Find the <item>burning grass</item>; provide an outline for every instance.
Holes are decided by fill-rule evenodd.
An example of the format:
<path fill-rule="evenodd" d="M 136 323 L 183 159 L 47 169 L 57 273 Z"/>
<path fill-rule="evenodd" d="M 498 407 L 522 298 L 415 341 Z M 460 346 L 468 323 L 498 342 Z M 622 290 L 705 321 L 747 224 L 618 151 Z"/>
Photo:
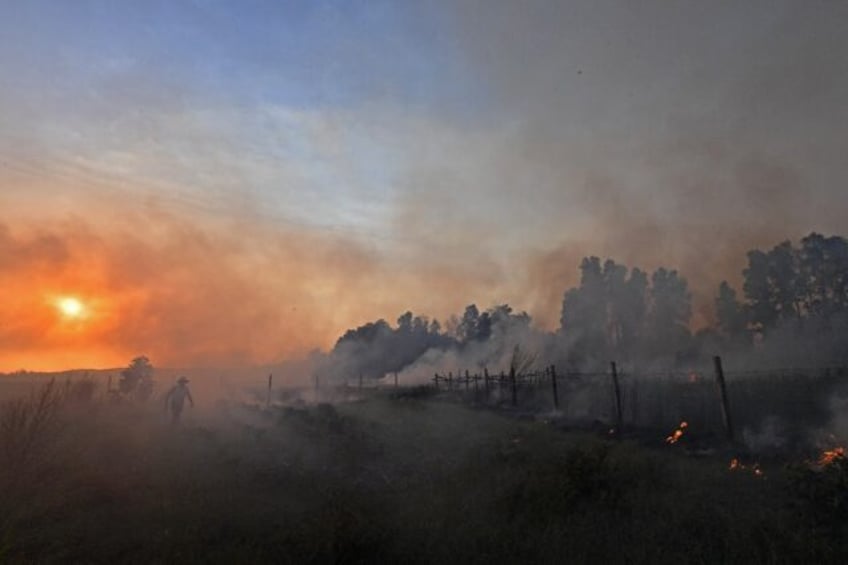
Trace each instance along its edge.
<path fill-rule="evenodd" d="M 763 477 L 764 473 L 759 464 L 760 463 L 755 462 L 751 464 L 744 464 L 737 458 L 733 458 L 730 462 L 728 468 L 730 471 L 745 472 L 749 472 L 757 477 Z"/>
<path fill-rule="evenodd" d="M 845 447 L 836 447 L 832 449 L 824 450 L 818 460 L 818 464 L 821 466 L 825 466 L 833 464 L 836 462 L 841 462 L 845 461 Z"/>
<path fill-rule="evenodd" d="M 687 429 L 689 425 L 687 421 L 681 421 L 676 430 L 673 431 L 670 435 L 666 437 L 665 441 L 669 444 L 675 444 L 679 442 L 683 436 Z"/>

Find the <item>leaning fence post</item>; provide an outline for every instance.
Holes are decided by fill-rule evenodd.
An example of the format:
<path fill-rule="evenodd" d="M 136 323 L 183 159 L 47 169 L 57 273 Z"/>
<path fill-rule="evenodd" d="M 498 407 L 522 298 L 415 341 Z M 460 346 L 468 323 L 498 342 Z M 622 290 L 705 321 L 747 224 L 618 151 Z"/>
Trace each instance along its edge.
<path fill-rule="evenodd" d="M 619 433 L 622 431 L 623 424 L 621 400 L 617 369 L 616 363 L 614 361 L 610 363 L 612 380 L 614 389 L 615 399 L 616 421 L 616 432 Z"/>
<path fill-rule="evenodd" d="M 733 429 L 725 379 L 723 371 L 721 357 L 715 355 L 714 360 L 715 374 L 719 390 L 721 402 L 723 421 L 728 441 L 732 442 L 734 438 Z"/>
<path fill-rule="evenodd" d="M 559 409 L 559 404 L 557 384 L 557 377 L 555 369 L 555 365 L 551 365 L 549 369 L 551 378 L 552 390 L 553 396 L 554 408 L 557 412 Z"/>

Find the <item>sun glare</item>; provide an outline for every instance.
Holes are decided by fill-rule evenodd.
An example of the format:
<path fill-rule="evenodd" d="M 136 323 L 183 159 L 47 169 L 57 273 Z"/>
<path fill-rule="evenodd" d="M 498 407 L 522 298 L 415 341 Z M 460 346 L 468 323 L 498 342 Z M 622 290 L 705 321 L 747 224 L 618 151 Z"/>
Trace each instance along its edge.
<path fill-rule="evenodd" d="M 84 312 L 84 306 L 80 300 L 72 297 L 67 297 L 59 300 L 57 305 L 61 313 L 68 318 L 79 318 Z"/>

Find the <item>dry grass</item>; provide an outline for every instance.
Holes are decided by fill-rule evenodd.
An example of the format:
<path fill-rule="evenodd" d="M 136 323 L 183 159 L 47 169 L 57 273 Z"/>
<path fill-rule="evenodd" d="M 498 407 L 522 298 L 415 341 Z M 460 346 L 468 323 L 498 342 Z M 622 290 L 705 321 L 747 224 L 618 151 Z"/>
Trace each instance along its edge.
<path fill-rule="evenodd" d="M 58 427 L 60 407 L 68 394 L 52 381 L 27 397 L 6 402 L 0 409 L 0 464 L 8 473 L 13 473 L 29 463 L 43 451 L 55 437 Z"/>
<path fill-rule="evenodd" d="M 800 484 L 775 465 L 766 466 L 767 479 L 727 471 L 727 461 L 685 458 L 675 450 L 648 451 L 634 444 L 560 432 L 540 423 L 519 421 L 427 397 L 374 398 L 349 404 L 264 409 L 230 405 L 230 412 L 175 428 L 162 421 L 161 407 L 99 402 L 95 393 L 53 384 L 22 401 L 2 405 L 3 449 L 18 464 L 17 485 L 0 493 L 0 561 L 114 563 L 191 562 L 358 563 L 506 562 L 643 563 L 672 562 L 839 562 L 846 554 L 841 470 L 804 473 Z"/>

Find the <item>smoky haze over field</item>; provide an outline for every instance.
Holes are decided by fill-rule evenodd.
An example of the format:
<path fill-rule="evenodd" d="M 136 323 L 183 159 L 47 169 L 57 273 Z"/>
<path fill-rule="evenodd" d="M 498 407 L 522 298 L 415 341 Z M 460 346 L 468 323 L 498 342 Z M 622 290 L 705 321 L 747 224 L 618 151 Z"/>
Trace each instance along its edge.
<path fill-rule="evenodd" d="M 435 2 L 414 6 L 380 2 L 355 9 L 333 2 L 273 6 L 209 4 L 127 6 L 33 2 L 14 6 L 0 25 L 0 66 L 6 79 L 0 94 L 0 350 L 5 370 L 118 365 L 142 351 L 162 365 L 251 365 L 305 357 L 316 348 L 329 351 L 343 332 L 381 318 L 392 321 L 407 309 L 440 319 L 444 335 L 451 315 L 461 319 L 469 303 L 483 311 L 503 303 L 532 320 L 494 353 L 463 345 L 473 365 L 509 357 L 514 342 L 563 357 L 580 341 L 556 342 L 550 333 L 561 328 L 563 292 L 580 284 L 582 259 L 593 255 L 653 275 L 661 266 L 682 276 L 692 297 L 687 325 L 694 330 L 718 325 L 714 301 L 720 281 L 728 279 L 742 301 L 746 253 L 815 233 L 841 234 L 848 203 L 843 156 L 848 145 L 848 50 L 844 33 L 848 9 L 843 3 L 764 2 L 687 4 L 603 2 Z M 53 303 L 60 296 L 80 297 L 87 315 L 70 321 L 57 315 Z M 429 331 L 424 356 L 454 349 Z M 674 359 L 681 347 L 651 357 Z"/>
<path fill-rule="evenodd" d="M 0 5 L 0 563 L 486 563 L 848 563 L 848 167 L 848 2 L 781 0 L 687 2 L 607 0 L 279 0 L 107 1 L 27 0 Z"/>

